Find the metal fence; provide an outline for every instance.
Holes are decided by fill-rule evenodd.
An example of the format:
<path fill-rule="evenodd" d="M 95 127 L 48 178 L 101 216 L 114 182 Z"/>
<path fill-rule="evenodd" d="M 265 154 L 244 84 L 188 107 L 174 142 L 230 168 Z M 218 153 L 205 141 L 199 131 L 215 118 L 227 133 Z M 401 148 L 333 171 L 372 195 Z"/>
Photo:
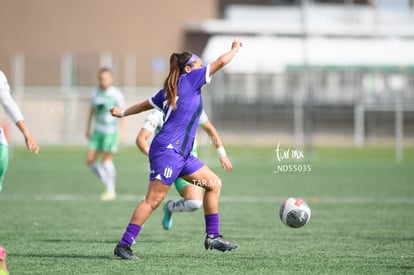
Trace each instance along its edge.
<path fill-rule="evenodd" d="M 308 142 L 337 144 L 346 143 L 361 146 L 367 143 L 377 143 L 396 140 L 412 142 L 414 133 L 414 68 L 378 67 L 374 68 L 360 67 L 293 67 L 282 73 L 274 74 L 231 74 L 222 72 L 217 74 L 204 97 L 208 114 L 215 125 L 229 142 L 277 144 L 277 141 L 284 141 L 302 146 Z M 86 143 L 85 137 L 86 117 L 89 106 L 89 98 L 95 82 L 97 68 L 101 66 L 111 66 L 129 105 L 148 98 L 158 90 L 165 75 L 164 68 L 154 70 L 154 87 L 136 87 L 139 79 L 137 64 L 133 57 L 116 58 L 106 53 L 100 56 L 85 58 L 68 54 L 58 57 L 58 61 L 50 59 L 41 66 L 40 60 L 33 63 L 33 58 L 18 55 L 13 58 L 10 66 L 6 66 L 15 98 L 21 107 L 30 126 L 41 143 L 52 144 L 77 144 Z M 127 120 L 127 143 L 132 144 L 145 115 L 140 115 Z M 24 142 L 3 114 L 0 123 L 10 129 L 12 142 Z M 50 78 L 45 77 L 45 72 L 50 72 Z"/>
<path fill-rule="evenodd" d="M 327 144 L 334 137 L 347 138 L 360 146 L 368 142 L 375 142 L 388 139 L 401 138 L 412 139 L 414 132 L 414 68 L 387 67 L 367 68 L 350 67 L 346 68 L 328 68 L 310 67 L 308 68 L 293 68 L 284 73 L 276 74 L 223 74 L 216 76 L 209 90 L 211 94 L 210 99 L 211 112 L 222 129 L 241 132 L 251 137 L 262 132 L 290 136 L 298 145 L 302 145 L 309 136 L 318 137 Z"/>

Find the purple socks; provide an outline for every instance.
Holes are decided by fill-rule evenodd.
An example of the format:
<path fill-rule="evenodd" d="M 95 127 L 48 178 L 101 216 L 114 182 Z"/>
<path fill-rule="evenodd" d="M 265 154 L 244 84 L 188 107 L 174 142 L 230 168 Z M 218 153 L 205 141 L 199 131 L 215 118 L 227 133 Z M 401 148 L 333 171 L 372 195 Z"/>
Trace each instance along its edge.
<path fill-rule="evenodd" d="M 141 230 L 142 227 L 140 225 L 132 224 L 130 223 L 127 227 L 122 239 L 119 243 L 119 245 L 124 246 L 129 246 L 133 244 L 134 243 L 137 236 Z"/>
<path fill-rule="evenodd" d="M 220 223 L 219 214 L 217 213 L 213 214 L 209 214 L 205 215 L 205 217 L 206 231 L 207 235 L 212 235 L 215 237 L 217 237 L 220 233 Z"/>
<path fill-rule="evenodd" d="M 206 232 L 208 235 L 212 235 L 216 238 L 220 233 L 220 222 L 219 215 L 220 214 L 216 213 L 215 214 L 211 214 L 205 215 Z M 124 246 L 129 246 L 133 244 L 137 236 L 140 232 L 142 227 L 140 225 L 132 224 L 131 223 L 127 226 L 126 230 L 123 235 L 122 239 L 119 243 L 119 245 Z"/>

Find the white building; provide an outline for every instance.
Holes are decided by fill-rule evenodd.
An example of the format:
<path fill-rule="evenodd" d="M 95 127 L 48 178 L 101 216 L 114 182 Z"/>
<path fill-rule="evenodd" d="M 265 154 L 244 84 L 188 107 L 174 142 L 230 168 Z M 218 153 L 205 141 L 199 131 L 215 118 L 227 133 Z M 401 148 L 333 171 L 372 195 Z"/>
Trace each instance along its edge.
<path fill-rule="evenodd" d="M 414 118 L 414 14 L 412 9 L 402 8 L 398 5 L 390 6 L 395 8 L 373 8 L 369 6 L 339 5 L 321 5 L 309 4 L 302 6 L 268 6 L 234 5 L 227 8 L 224 18 L 205 21 L 201 24 L 188 27 L 189 32 L 208 33 L 209 39 L 202 55 L 207 64 L 228 48 L 234 36 L 240 37 L 246 43 L 235 60 L 225 68 L 225 73 L 218 76 L 210 90 L 213 95 L 210 99 L 217 120 L 222 122 L 224 128 L 249 129 L 253 124 L 253 130 L 262 131 L 266 130 L 283 132 L 288 134 L 294 132 L 298 143 L 303 143 L 304 137 L 318 133 L 338 135 L 355 135 L 356 144 L 363 144 L 365 135 L 373 138 L 394 135 L 395 126 L 394 113 L 397 109 L 404 112 L 405 117 L 399 123 L 406 126 L 405 137 L 412 136 L 414 130 L 411 126 Z M 243 124 L 236 120 L 245 112 L 249 113 Z M 386 1 L 380 4 L 388 7 Z"/>

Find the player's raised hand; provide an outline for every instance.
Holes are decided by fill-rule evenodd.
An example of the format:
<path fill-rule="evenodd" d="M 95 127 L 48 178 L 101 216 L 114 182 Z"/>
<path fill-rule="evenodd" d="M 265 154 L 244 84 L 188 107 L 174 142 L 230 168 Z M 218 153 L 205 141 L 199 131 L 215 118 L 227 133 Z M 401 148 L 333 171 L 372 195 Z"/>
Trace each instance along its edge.
<path fill-rule="evenodd" d="M 222 156 L 221 158 L 220 156 L 220 161 L 222 168 L 227 170 L 227 171 L 231 173 L 232 171 L 232 165 L 228 157 L 226 156 Z"/>
<path fill-rule="evenodd" d="M 243 46 L 242 42 L 237 38 L 235 38 L 232 43 L 231 49 L 237 51 Z"/>
<path fill-rule="evenodd" d="M 120 118 L 121 117 L 122 109 L 119 107 L 114 107 L 110 109 L 110 112 L 112 116 Z"/>

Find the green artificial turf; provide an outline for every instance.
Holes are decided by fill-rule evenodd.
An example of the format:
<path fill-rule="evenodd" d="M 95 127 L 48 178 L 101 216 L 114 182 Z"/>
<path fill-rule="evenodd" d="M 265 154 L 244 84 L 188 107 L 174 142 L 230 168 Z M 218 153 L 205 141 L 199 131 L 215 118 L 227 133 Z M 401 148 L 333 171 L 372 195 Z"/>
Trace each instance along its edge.
<path fill-rule="evenodd" d="M 98 199 L 103 188 L 86 166 L 84 159 L 84 148 L 44 147 L 38 156 L 27 153 L 23 148 L 14 148 L 3 191 L 0 195 L 0 244 L 7 249 L 10 274 L 410 274 L 414 273 L 414 147 L 405 148 L 405 161 L 396 164 L 393 148 L 315 148 L 312 153 L 305 151 L 302 160 L 287 159 L 278 161 L 273 147 L 247 147 L 227 147 L 235 172 L 228 174 L 220 168 L 213 148 L 201 148 L 200 156 L 223 180 L 220 210 L 222 235 L 240 245 L 239 249 L 230 252 L 206 251 L 203 246 L 204 236 L 204 220 L 202 211 L 174 214 L 174 224 L 171 231 L 164 231 L 161 226 L 162 210 L 158 208 L 146 223 L 133 248 L 141 261 L 129 262 L 113 257 L 113 248 L 122 235 L 133 209 L 145 194 L 148 176 L 148 160 L 133 147 L 123 147 L 115 159 L 118 172 L 118 201 L 103 203 Z M 301 229 L 291 229 L 281 223 L 278 214 L 280 203 L 289 196 L 305 197 L 312 210 L 311 222 Z M 274 172 L 279 165 L 309 165 L 311 171 Z M 173 187 L 168 194 L 168 199 L 179 198 Z"/>

